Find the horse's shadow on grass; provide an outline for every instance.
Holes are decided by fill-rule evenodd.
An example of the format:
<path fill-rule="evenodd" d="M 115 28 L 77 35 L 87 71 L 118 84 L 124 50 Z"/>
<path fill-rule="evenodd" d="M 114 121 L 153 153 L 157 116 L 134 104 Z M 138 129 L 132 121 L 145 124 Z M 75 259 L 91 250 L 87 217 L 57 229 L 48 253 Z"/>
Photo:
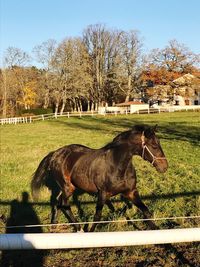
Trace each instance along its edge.
<path fill-rule="evenodd" d="M 6 233 L 42 233 L 42 227 L 35 227 L 31 228 L 27 227 L 27 228 L 22 225 L 36 225 L 40 224 L 38 217 L 32 206 L 29 202 L 29 195 L 27 192 L 23 192 L 21 201 L 16 200 L 11 201 L 10 206 L 10 215 L 6 222 Z M 6 250 L 2 252 L 1 257 L 0 266 L 3 267 L 35 267 L 35 266 L 39 267 L 43 267 L 44 253 L 42 250 L 37 250 L 37 253 L 34 252 L 34 250 Z M 16 226 L 18 227 L 10 228 L 12 226 Z"/>
<path fill-rule="evenodd" d="M 97 202 L 96 195 L 94 194 L 90 194 L 93 198 L 94 199 L 90 198 L 90 200 L 83 200 L 82 197 L 85 194 L 89 195 L 83 191 L 78 189 L 74 192 L 73 197 L 71 201 L 71 205 L 76 206 L 78 212 L 78 216 L 82 222 L 83 221 L 87 218 L 86 211 L 87 210 L 83 207 L 86 205 L 93 205 L 94 210 L 95 210 L 96 200 Z M 200 190 L 194 190 L 196 191 L 184 192 L 171 193 L 163 194 L 158 194 L 158 195 L 153 193 L 144 195 L 140 195 L 142 200 L 147 200 L 156 201 L 161 199 L 163 200 L 170 199 L 174 199 L 186 197 L 199 197 L 200 195 Z M 127 209 L 131 209 L 133 206 L 127 199 L 121 196 L 116 198 L 112 199 L 112 202 L 115 206 L 115 204 L 124 203 L 124 204 L 123 208 L 120 208 L 115 211 L 119 215 L 125 215 L 127 210 Z"/>
<path fill-rule="evenodd" d="M 136 124 L 144 124 L 153 125 L 158 124 L 158 130 L 161 134 L 161 139 L 172 140 L 178 140 L 189 141 L 190 143 L 199 145 L 200 140 L 199 127 L 185 124 L 184 122 L 166 122 L 160 123 L 156 120 L 152 120 L 146 121 L 142 120 L 139 118 L 125 119 L 118 120 L 114 119 L 112 121 L 112 128 L 110 119 L 101 119 L 94 117 L 88 117 L 83 119 L 79 119 L 77 118 L 76 122 L 64 121 L 54 121 L 55 124 L 60 124 L 76 129 L 90 130 L 99 131 L 103 133 L 107 133 L 109 129 L 110 134 L 116 135 L 120 129 L 128 129 L 132 128 Z M 117 127 L 117 132 L 116 130 Z"/>
<path fill-rule="evenodd" d="M 187 266 L 194 266 L 183 254 L 182 252 L 173 245 L 171 244 L 160 244 L 155 246 L 163 250 L 165 257 L 167 257 L 171 258 L 171 256 L 173 261 L 175 261 L 176 259 L 177 264 Z M 87 203 L 83 203 L 83 202 L 79 200 L 80 196 L 85 192 L 77 190 L 73 196 L 73 204 L 77 207 L 79 218 L 80 218 L 82 222 L 87 216 L 83 207 L 86 204 L 94 204 L 94 201 L 87 201 Z M 155 199 L 159 199 L 162 198 L 164 199 L 174 197 L 174 198 L 186 196 L 193 196 L 200 195 L 200 191 L 197 191 L 193 192 L 189 192 L 165 195 L 158 196 L 154 196 L 150 195 L 144 196 L 144 199 L 151 199 L 155 197 Z M 124 198 L 122 196 L 121 198 L 113 201 L 114 202 L 124 202 L 124 204 L 123 208 L 116 209 L 114 213 L 125 216 L 126 220 L 132 220 L 126 214 L 127 209 L 131 209 L 133 207 L 131 203 Z M 134 229 L 139 230 L 143 230 L 145 229 L 144 225 L 138 225 L 137 223 L 130 221 L 128 221 L 128 225 L 129 225 Z M 180 227 L 179 223 L 173 222 L 168 222 L 164 225 L 173 228 Z M 105 225 L 108 225 L 109 223 L 98 224 L 98 228 L 101 232 L 101 230 L 105 231 Z M 88 232 L 89 225 L 90 224 L 84 224 L 84 231 Z M 104 217 L 105 222 L 110 220 L 109 214 L 107 217 Z"/>
<path fill-rule="evenodd" d="M 5 201 L 0 202 L 0 204 L 5 205 L 10 205 L 10 215 L 6 222 L 6 226 L 11 226 L 15 225 L 18 226 L 31 224 L 39 225 L 40 221 L 36 213 L 33 209 L 34 205 L 39 206 L 45 206 L 50 204 L 46 202 L 36 203 L 29 203 L 29 196 L 27 192 L 22 192 L 22 201 L 14 200 L 9 203 Z M 48 253 L 40 250 L 35 251 L 31 250 L 15 251 L 3 251 L 0 263 L 1 267 L 42 267 L 44 264 L 44 258 Z M 87 205 L 92 204 L 92 209 L 95 208 L 95 199 L 88 200 L 86 201 L 79 199 L 82 193 L 83 192 L 77 192 L 74 197 L 72 201 L 72 205 L 76 206 L 78 211 L 78 216 L 82 222 L 87 218 L 87 211 L 84 206 Z M 184 192 L 167 194 L 155 195 L 147 195 L 142 197 L 143 200 L 149 200 L 167 199 L 183 197 L 196 197 L 200 195 L 200 191 L 194 191 L 192 192 Z M 186 259 L 182 253 L 178 251 L 174 245 L 173 246 L 169 244 L 170 245 L 163 245 L 162 247 L 166 253 L 165 257 L 171 253 L 176 255 L 177 261 L 181 264 L 186 264 L 183 266 L 194 266 Z M 14 228 L 10 229 L 8 227 L 6 233 L 42 233 L 41 227 L 29 228 L 20 227 L 18 228 Z M 125 215 L 126 208 L 131 208 L 130 202 L 129 205 L 123 210 L 117 209 L 117 215 L 120 212 L 126 216 L 126 219 L 131 219 Z M 141 230 L 138 225 L 130 222 L 132 228 L 137 230 Z M 124 201 L 123 199 L 115 199 L 111 202 L 114 204 Z M 105 230 L 105 224 L 101 224 L 103 225 L 99 225 L 99 230 Z M 112 214 L 103 218 L 106 220 L 111 218 Z"/>

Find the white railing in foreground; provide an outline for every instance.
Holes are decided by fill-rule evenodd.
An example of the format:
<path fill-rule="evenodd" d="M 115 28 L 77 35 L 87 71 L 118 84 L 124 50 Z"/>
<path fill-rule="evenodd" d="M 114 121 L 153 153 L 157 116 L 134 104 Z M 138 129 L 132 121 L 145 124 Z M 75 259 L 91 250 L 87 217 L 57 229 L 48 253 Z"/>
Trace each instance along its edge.
<path fill-rule="evenodd" d="M 66 118 L 75 117 L 92 116 L 97 116 L 97 115 L 101 116 L 112 115 L 118 116 L 116 115 L 127 115 L 131 113 L 128 111 L 99 113 L 97 111 L 91 112 L 93 111 L 87 112 L 88 111 L 84 112 L 65 112 L 61 114 L 54 114 L 56 113 L 38 115 L 23 117 L 4 118 L 0 119 L 0 125 L 8 124 L 29 123 L 36 121 L 44 120 L 62 117 L 68 117 Z M 179 111 L 200 110 L 200 105 L 194 105 L 192 106 L 168 106 L 162 107 L 162 106 L 154 108 L 143 109 L 139 109 L 134 112 L 134 114 L 149 114 L 153 113 L 170 112 Z"/>
<path fill-rule="evenodd" d="M 28 234 L 0 234 L 0 250 L 10 250 L 33 249 L 64 249 L 87 248 L 107 247 L 126 246 L 144 245 L 155 244 L 180 243 L 181 242 L 200 242 L 200 228 L 186 228 L 184 229 L 178 229 L 156 230 L 137 231 L 117 232 L 105 232 L 83 233 L 50 233 Z"/>

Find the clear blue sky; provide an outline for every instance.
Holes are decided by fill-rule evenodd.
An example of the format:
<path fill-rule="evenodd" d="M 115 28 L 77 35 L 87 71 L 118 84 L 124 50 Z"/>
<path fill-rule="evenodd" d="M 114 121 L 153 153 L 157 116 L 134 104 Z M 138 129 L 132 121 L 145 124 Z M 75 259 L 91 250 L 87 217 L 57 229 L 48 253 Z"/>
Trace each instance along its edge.
<path fill-rule="evenodd" d="M 115 28 L 125 30 L 135 29 L 140 31 L 142 37 L 144 42 L 144 49 L 148 51 L 154 48 L 164 48 L 170 39 L 176 39 L 187 46 L 195 53 L 200 53 L 200 0 L 0 0 L 1 4 L 0 8 L 1 16 L 1 49 L 0 58 L 7 47 L 12 46 L 20 48 L 26 52 L 31 53 L 33 47 L 51 38 L 60 41 L 66 37 L 80 36 L 84 28 L 91 24 L 101 23 L 105 24 L 108 28 Z"/>

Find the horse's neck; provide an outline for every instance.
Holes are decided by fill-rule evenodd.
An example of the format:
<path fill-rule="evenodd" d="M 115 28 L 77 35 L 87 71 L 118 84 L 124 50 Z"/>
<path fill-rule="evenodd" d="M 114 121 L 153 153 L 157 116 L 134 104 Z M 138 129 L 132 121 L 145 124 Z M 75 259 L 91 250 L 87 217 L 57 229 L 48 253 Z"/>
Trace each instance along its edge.
<path fill-rule="evenodd" d="M 141 156 L 142 152 L 142 146 L 141 139 L 138 138 L 138 134 L 137 132 L 134 136 L 134 132 L 133 134 L 130 134 L 131 131 L 127 131 L 116 137 L 113 141 L 117 141 L 118 143 L 118 148 L 126 146 L 126 150 L 128 154 L 131 154 L 131 157 L 135 155 L 137 155 Z M 132 141 L 130 145 L 129 139 L 131 138 L 133 142 Z M 126 135 L 125 138 L 124 137 L 123 139 L 124 135 Z"/>
<path fill-rule="evenodd" d="M 116 166 L 117 176 L 121 177 L 125 177 L 124 176 L 128 167 L 129 169 L 131 165 L 132 167 L 132 158 L 133 154 L 131 150 L 127 144 L 121 144 L 114 149 L 113 154 L 113 158 L 115 166 Z"/>
<path fill-rule="evenodd" d="M 138 146 L 131 146 L 127 143 L 125 143 L 118 145 L 114 150 L 114 156 L 118 163 L 122 163 L 124 162 L 125 164 L 132 160 L 132 157 L 135 155 L 140 155 L 140 150 Z"/>
<path fill-rule="evenodd" d="M 111 150 L 113 154 L 114 159 L 115 157 L 115 163 L 116 161 L 119 163 L 125 160 L 127 162 L 131 160 L 134 155 L 139 155 L 140 157 L 142 152 L 141 144 L 137 143 L 138 142 L 131 144 L 127 141 L 128 142 L 111 143 L 109 144 L 105 147 L 102 149 Z"/>
<path fill-rule="evenodd" d="M 131 158 L 135 155 L 141 155 L 141 144 L 136 143 L 132 144 L 127 143 L 125 144 L 126 148 L 127 154 L 129 154 Z"/>
<path fill-rule="evenodd" d="M 142 152 L 142 148 L 141 144 L 135 143 L 136 144 L 132 145 L 131 150 L 132 156 L 137 155 L 141 156 Z"/>

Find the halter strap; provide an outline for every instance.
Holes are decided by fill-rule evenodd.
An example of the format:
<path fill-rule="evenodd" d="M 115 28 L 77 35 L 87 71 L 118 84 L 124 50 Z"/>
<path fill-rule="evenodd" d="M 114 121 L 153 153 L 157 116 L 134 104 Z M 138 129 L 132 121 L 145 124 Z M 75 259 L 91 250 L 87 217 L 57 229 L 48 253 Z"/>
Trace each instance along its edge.
<path fill-rule="evenodd" d="M 166 157 L 156 157 L 150 150 L 145 143 L 145 138 L 144 131 L 143 131 L 141 136 L 142 146 L 143 151 L 142 152 L 142 157 L 144 160 L 145 148 L 151 156 L 153 160 L 152 160 L 151 164 L 153 165 L 156 160 L 158 160 L 165 159 L 166 161 Z"/>

